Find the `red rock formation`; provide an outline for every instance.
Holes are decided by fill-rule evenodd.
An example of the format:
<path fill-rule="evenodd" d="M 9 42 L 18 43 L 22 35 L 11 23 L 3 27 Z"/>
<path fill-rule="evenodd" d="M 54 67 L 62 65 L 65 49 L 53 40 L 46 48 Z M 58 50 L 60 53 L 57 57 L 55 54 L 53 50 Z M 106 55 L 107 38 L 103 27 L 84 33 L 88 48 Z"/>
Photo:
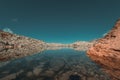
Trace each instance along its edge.
<path fill-rule="evenodd" d="M 112 80 L 120 80 L 120 18 L 116 23 L 115 25 L 109 33 L 102 38 L 96 41 L 96 42 L 87 52 L 88 56 L 94 61 L 101 65 L 105 71 L 109 74 Z"/>

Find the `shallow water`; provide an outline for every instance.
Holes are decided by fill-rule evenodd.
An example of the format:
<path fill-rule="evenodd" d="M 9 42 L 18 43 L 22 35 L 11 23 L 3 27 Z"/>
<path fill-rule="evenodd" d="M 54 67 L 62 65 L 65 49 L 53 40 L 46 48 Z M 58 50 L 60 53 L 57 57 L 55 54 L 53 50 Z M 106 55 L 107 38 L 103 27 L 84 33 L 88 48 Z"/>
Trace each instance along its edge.
<path fill-rule="evenodd" d="M 65 48 L 67 49 L 53 50 L 46 50 L 37 54 L 36 54 L 29 56 L 18 59 L 16 59 L 9 61 L 5 62 L 1 62 L 0 67 L 0 80 L 110 80 L 107 75 L 103 72 L 101 67 L 93 62 L 89 57 L 87 57 L 85 52 L 83 51 L 74 51 L 76 50 Z"/>

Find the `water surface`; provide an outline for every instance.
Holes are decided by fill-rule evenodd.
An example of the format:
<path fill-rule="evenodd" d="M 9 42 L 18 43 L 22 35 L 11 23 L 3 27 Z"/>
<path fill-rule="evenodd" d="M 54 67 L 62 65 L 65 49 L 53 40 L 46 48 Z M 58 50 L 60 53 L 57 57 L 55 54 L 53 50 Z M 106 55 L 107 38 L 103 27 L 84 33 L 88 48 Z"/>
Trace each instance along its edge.
<path fill-rule="evenodd" d="M 46 50 L 37 54 L 36 54 L 29 56 L 18 59 L 16 59 L 9 61 L 5 62 L 1 62 L 0 67 L 0 80 L 110 80 L 107 75 L 103 72 L 100 66 L 96 64 L 92 61 L 91 61 L 89 57 L 86 56 L 86 52 L 84 51 L 76 51 L 72 49 L 64 48 L 66 49 L 52 50 Z"/>

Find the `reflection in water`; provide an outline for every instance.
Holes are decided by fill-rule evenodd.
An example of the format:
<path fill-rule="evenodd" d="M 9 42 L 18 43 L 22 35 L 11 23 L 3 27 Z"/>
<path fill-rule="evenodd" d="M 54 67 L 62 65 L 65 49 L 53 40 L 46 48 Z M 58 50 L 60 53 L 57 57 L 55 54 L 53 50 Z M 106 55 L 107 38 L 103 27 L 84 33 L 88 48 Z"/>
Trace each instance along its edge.
<path fill-rule="evenodd" d="M 106 74 L 102 72 L 101 68 L 89 59 L 86 55 L 84 51 L 77 51 L 70 49 L 61 49 L 59 50 L 47 50 L 40 52 L 40 53 L 25 57 L 17 59 L 12 60 L 6 63 L 7 62 L 2 62 L 0 68 L 0 80 L 110 80 Z"/>
<path fill-rule="evenodd" d="M 120 59 L 115 57 L 105 56 L 89 55 L 91 59 L 101 66 L 105 72 L 109 74 L 112 80 L 120 80 Z"/>
<path fill-rule="evenodd" d="M 27 49 L 26 48 L 20 48 L 20 49 L 19 48 L 13 49 L 10 46 L 5 46 L 5 47 L 3 46 L 3 49 L 1 49 L 1 51 L 0 51 L 0 61 L 7 61 L 13 59 L 24 57 L 26 56 L 32 55 L 44 51 L 45 49 L 41 47 L 39 50 L 35 50 L 35 49 L 29 49 L 29 48 Z M 8 47 L 10 47 L 9 49 Z M 7 47 L 7 48 L 6 48 Z M 29 49 L 29 50 L 28 49 Z"/>

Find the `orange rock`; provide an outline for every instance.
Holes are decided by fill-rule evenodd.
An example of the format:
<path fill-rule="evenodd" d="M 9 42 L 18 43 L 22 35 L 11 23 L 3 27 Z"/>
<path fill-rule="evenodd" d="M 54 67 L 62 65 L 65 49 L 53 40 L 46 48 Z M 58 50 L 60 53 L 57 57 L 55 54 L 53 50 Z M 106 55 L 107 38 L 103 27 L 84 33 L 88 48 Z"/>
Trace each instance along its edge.
<path fill-rule="evenodd" d="M 105 71 L 109 74 L 112 80 L 120 80 L 120 75 L 119 77 L 120 73 L 120 18 L 116 23 L 115 25 L 109 33 L 102 38 L 98 40 L 97 41 L 87 52 L 88 56 L 94 61 L 101 65 Z"/>

